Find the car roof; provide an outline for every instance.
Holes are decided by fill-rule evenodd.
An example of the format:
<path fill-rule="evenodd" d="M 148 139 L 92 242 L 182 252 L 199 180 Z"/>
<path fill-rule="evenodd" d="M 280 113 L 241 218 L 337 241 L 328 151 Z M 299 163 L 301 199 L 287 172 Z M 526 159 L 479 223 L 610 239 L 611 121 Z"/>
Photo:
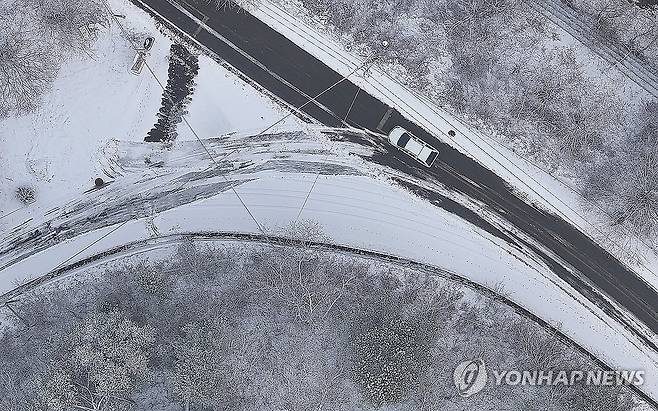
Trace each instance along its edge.
<path fill-rule="evenodd" d="M 421 162 L 430 167 L 438 155 L 438 151 L 412 133 L 400 126 L 396 126 L 389 132 L 388 137 L 391 143 L 407 152 Z M 403 145 L 398 144 L 403 142 Z"/>

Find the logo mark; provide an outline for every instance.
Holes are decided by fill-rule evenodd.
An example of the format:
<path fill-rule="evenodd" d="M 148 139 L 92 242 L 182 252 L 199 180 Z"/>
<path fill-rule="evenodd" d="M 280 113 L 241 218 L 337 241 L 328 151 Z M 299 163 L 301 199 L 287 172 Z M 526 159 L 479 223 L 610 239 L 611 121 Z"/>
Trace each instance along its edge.
<path fill-rule="evenodd" d="M 487 383 L 487 372 L 483 359 L 476 359 L 462 362 L 456 368 L 453 374 L 454 382 L 460 396 L 464 397 L 468 397 L 481 391 Z"/>

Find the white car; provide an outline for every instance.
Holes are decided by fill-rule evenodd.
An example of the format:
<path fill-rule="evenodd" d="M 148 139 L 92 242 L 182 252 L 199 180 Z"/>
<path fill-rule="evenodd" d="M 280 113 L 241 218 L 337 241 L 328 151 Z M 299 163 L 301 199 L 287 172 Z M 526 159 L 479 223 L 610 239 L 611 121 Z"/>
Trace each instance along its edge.
<path fill-rule="evenodd" d="M 426 166 L 430 168 L 438 156 L 439 152 L 400 126 L 397 126 L 392 129 L 388 135 L 389 141 L 398 148 Z"/>

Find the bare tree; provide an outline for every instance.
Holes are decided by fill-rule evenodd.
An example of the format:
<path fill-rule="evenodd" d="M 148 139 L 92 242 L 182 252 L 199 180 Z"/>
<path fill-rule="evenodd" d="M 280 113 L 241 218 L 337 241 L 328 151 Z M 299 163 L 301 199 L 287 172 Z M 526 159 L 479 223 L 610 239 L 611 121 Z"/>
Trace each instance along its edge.
<path fill-rule="evenodd" d="M 609 224 L 614 227 L 621 225 L 620 236 L 635 236 L 652 240 L 658 232 L 658 144 L 656 140 L 658 133 L 658 103 L 652 102 L 646 104 L 640 114 L 640 124 L 636 132 L 620 142 L 613 154 L 601 158 L 589 169 L 582 183 L 582 190 L 586 198 L 592 201 L 605 211 Z"/>
<path fill-rule="evenodd" d="M 20 375 L 14 367 L 14 364 L 0 363 L 0 409 L 11 411 L 18 411 L 26 409 L 31 402 L 30 393 L 26 392 L 26 388 L 34 388 L 25 383 L 29 378 L 20 379 L 25 375 Z"/>
<path fill-rule="evenodd" d="M 22 0 L 26 6 L 36 11 L 37 23 L 55 48 L 60 48 L 64 52 L 89 51 L 96 39 L 95 34 L 101 27 L 105 27 L 109 24 L 108 11 L 101 0 Z"/>
<path fill-rule="evenodd" d="M 622 117 L 620 108 L 622 104 L 615 96 L 598 89 L 583 74 L 583 69 L 576 61 L 573 49 L 563 48 L 548 52 L 540 51 L 531 62 L 524 62 L 518 67 L 517 75 L 509 80 L 511 97 L 510 114 L 515 122 L 529 125 L 535 129 L 537 134 L 543 137 L 543 144 L 550 149 L 550 154 L 562 162 L 571 160 L 582 161 L 590 157 L 593 150 L 610 141 L 610 131 L 616 127 L 615 119 Z"/>
<path fill-rule="evenodd" d="M 658 63 L 658 14 L 653 11 L 646 2 L 627 0 L 572 0 L 573 5 L 578 11 L 591 16 L 595 24 L 594 28 L 603 41 L 617 46 L 627 48 L 628 52 L 638 54 L 649 58 L 654 65 Z"/>
<path fill-rule="evenodd" d="M 263 264 L 296 254 L 275 256 L 252 247 L 234 245 L 224 250 L 196 249 L 187 243 L 172 260 L 184 257 L 184 264 L 131 263 L 77 277 L 79 282 L 54 283 L 40 291 L 24 295 L 17 307 L 28 323 L 17 320 L 0 325 L 0 409 L 12 411 L 46 411 L 155 409 L 290 410 L 341 411 L 372 410 L 362 394 L 373 404 L 396 403 L 387 409 L 403 411 L 425 411 L 441 409 L 464 409 L 463 400 L 456 394 L 452 374 L 457 358 L 483 358 L 488 364 L 508 367 L 518 361 L 541 368 L 588 369 L 593 364 L 510 309 L 501 316 L 461 287 L 409 269 L 393 268 L 382 262 L 369 266 L 371 275 L 353 287 L 346 287 L 326 319 L 309 324 L 295 319 L 296 310 L 278 310 L 284 301 L 275 287 L 287 288 L 280 283 L 249 291 L 239 273 L 250 279 L 261 266 L 247 263 L 250 259 L 263 259 Z M 626 411 L 623 391 L 585 386 L 565 389 L 549 387 L 500 387 L 477 394 L 477 404 L 492 404 L 488 409 L 599 410 Z M 310 241 L 290 242 L 289 247 L 328 262 L 327 270 L 336 268 L 335 254 L 315 253 Z M 300 227 L 295 229 L 297 238 L 308 238 Z M 326 288 L 326 282 L 301 283 Z M 312 223 L 310 238 L 316 238 L 317 230 Z M 289 266 L 296 275 L 297 258 Z M 244 300 L 238 307 L 230 307 L 234 300 Z M 150 271 L 135 278 L 145 268 Z M 156 283 L 166 283 L 163 291 Z"/>
<path fill-rule="evenodd" d="M 41 95 L 49 88 L 57 72 L 58 67 L 55 61 L 55 57 L 45 44 L 41 41 L 37 32 L 32 29 L 29 21 L 29 13 L 11 11 L 7 8 L 0 8 L 0 118 L 10 113 L 23 114 L 35 108 Z"/>
<path fill-rule="evenodd" d="M 28 205 L 36 201 L 36 190 L 34 187 L 27 185 L 21 185 L 16 190 L 16 197 L 22 204 Z"/>
<path fill-rule="evenodd" d="M 653 238 L 658 228 L 658 147 L 654 146 L 627 152 L 622 152 L 613 158 L 604 160 L 601 164 L 591 170 L 586 181 L 584 190 L 586 197 L 594 201 L 605 209 L 608 213 L 611 226 L 624 225 L 630 229 L 633 234 L 646 238 Z"/>
<path fill-rule="evenodd" d="M 570 393 L 568 400 L 561 402 L 565 405 L 563 410 L 592 411 L 606 410 L 617 411 L 626 411 L 648 409 L 639 405 L 642 403 L 632 396 L 628 387 L 621 385 L 617 386 L 595 385 L 578 385 L 569 389 Z"/>
<path fill-rule="evenodd" d="M 190 323 L 181 329 L 182 335 L 173 343 L 174 353 L 173 391 L 183 404 L 185 411 L 189 411 L 192 404 L 208 407 L 219 406 L 223 394 L 227 389 L 225 382 L 227 371 L 222 368 L 222 353 L 220 347 L 224 338 L 220 330 L 212 324 Z"/>
<path fill-rule="evenodd" d="M 99 411 L 122 410 L 130 408 L 132 391 L 137 383 L 147 375 L 149 364 L 148 350 L 155 340 L 154 330 L 148 326 L 141 327 L 124 317 L 122 313 L 115 311 L 107 313 L 93 312 L 66 335 L 60 336 L 63 341 L 60 354 L 53 359 L 49 374 L 41 389 L 40 396 L 47 409 L 60 410 L 66 405 L 77 409 Z"/>
<path fill-rule="evenodd" d="M 264 248 L 261 254 L 254 258 L 247 281 L 251 288 L 271 301 L 283 311 L 286 311 L 297 320 L 309 324 L 322 322 L 332 311 L 337 309 L 344 301 L 360 284 L 367 273 L 367 267 L 327 255 L 311 247 L 314 241 L 328 241 L 318 224 L 312 221 L 301 221 L 286 227 L 282 234 L 290 239 L 290 244 Z"/>
<path fill-rule="evenodd" d="M 519 365 L 525 369 L 545 370 L 562 369 L 574 363 L 574 356 L 556 336 L 544 333 L 538 333 L 537 326 L 527 320 L 521 320 L 514 322 L 510 328 L 512 338 L 517 347 L 519 356 L 518 357 Z"/>
<path fill-rule="evenodd" d="M 369 402 L 378 407 L 383 405 L 401 402 L 409 391 L 418 381 L 418 376 L 423 368 L 427 366 L 429 348 L 420 333 L 414 325 L 399 318 L 384 318 L 373 319 L 372 323 L 356 334 L 352 342 L 354 359 L 353 379 L 360 387 L 364 395 Z"/>
<path fill-rule="evenodd" d="M 250 10 L 254 9 L 259 5 L 260 1 L 258 0 L 213 0 L 217 8 L 225 8 L 232 9 L 237 8 L 246 10 Z"/>

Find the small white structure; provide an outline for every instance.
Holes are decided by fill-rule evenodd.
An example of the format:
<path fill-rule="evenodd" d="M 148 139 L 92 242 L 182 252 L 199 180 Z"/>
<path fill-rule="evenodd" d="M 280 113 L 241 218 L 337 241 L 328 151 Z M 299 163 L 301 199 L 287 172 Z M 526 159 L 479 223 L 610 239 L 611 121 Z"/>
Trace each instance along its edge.
<path fill-rule="evenodd" d="M 139 75 L 141 72 L 146 61 L 145 59 L 146 55 L 143 51 L 138 51 L 135 56 L 133 60 L 133 63 L 130 69 L 130 72 L 135 75 Z"/>

